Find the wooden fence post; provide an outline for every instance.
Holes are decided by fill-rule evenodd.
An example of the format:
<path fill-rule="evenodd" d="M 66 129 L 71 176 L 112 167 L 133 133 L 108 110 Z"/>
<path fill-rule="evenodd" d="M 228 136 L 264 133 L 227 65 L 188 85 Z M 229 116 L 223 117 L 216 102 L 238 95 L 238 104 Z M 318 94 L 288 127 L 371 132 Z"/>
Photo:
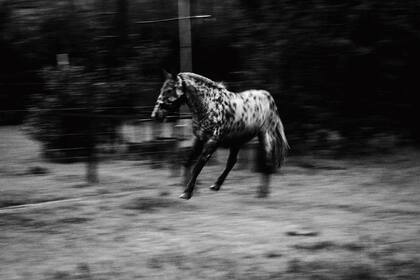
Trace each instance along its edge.
<path fill-rule="evenodd" d="M 89 184 L 93 184 L 98 183 L 97 165 L 96 144 L 96 140 L 95 117 L 95 109 L 94 90 L 92 86 L 93 85 L 89 85 L 88 89 L 88 116 L 89 126 L 87 132 L 87 151 L 86 174 L 86 179 Z"/>

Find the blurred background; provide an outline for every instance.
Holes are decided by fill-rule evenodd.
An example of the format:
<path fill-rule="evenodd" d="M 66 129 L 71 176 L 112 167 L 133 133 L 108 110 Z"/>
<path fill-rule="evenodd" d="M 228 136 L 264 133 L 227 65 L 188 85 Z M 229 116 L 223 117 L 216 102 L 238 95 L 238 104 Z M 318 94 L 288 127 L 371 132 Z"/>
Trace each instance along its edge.
<path fill-rule="evenodd" d="M 387 2 L 373 0 L 336 2 L 324 0 L 314 1 L 246 1 L 237 0 L 221 2 L 204 0 L 190 2 L 190 15 L 208 15 L 212 17 L 190 20 L 192 47 L 191 70 L 217 81 L 224 81 L 233 92 L 259 87 L 268 90 L 274 95 L 294 150 L 310 148 L 336 140 L 334 144 L 364 147 L 369 139 L 378 138 L 386 145 L 418 142 L 418 116 L 416 96 L 419 89 L 416 70 L 420 61 L 419 1 Z M 50 109 L 83 107 L 88 103 L 89 95 L 95 96 L 95 107 L 106 107 L 100 113 L 116 116 L 112 122 L 109 118 L 102 124 L 111 130 L 125 121 L 148 116 L 162 82 L 162 68 L 175 73 L 180 72 L 179 21 L 158 21 L 178 17 L 178 1 L 78 0 L 52 1 L 13 1 L 1 0 L 1 39 L 0 123 L 4 125 L 31 122 L 57 121 L 51 112 L 43 111 L 47 116 L 37 115 L 37 108 Z M 69 66 L 56 67 L 60 62 Z"/>
<path fill-rule="evenodd" d="M 344 0 L 229 0 L 0 0 L 0 199 L 0 279 L 262 279 L 376 279 L 414 279 L 420 273 L 418 239 L 419 227 L 419 113 L 420 1 Z M 181 190 L 180 159 L 190 147 L 191 131 L 189 110 L 162 124 L 151 122 L 150 115 L 163 81 L 162 69 L 172 72 L 190 71 L 224 83 L 229 90 L 266 89 L 274 96 L 292 149 L 284 172 L 274 176 L 272 199 L 257 202 L 253 197 L 259 181 L 252 168 L 253 142 L 241 153 L 238 165 L 229 177 L 226 188 L 216 195 L 201 190 L 188 205 L 174 200 Z M 226 154 L 222 151 L 217 153 L 201 175 L 201 184 L 210 184 L 224 166 Z"/>

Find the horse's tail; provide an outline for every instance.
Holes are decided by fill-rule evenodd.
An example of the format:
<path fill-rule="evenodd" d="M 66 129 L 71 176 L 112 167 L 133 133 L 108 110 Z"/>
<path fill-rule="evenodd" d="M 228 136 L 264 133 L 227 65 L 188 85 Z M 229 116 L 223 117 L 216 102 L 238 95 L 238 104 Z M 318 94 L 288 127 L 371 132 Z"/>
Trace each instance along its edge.
<path fill-rule="evenodd" d="M 289 147 L 288 142 L 286 138 L 283 125 L 280 119 L 277 114 L 272 123 L 267 129 L 259 134 L 259 147 L 257 155 L 257 171 L 268 173 L 274 173 L 277 169 L 281 167 L 285 160 Z"/>
<path fill-rule="evenodd" d="M 275 130 L 274 128 L 275 136 L 275 142 L 274 149 L 275 157 L 278 161 L 276 167 L 281 167 L 281 166 L 285 161 L 285 159 L 287 155 L 287 153 L 290 148 L 284 131 L 284 127 L 280 118 L 279 116 L 276 121 Z"/>

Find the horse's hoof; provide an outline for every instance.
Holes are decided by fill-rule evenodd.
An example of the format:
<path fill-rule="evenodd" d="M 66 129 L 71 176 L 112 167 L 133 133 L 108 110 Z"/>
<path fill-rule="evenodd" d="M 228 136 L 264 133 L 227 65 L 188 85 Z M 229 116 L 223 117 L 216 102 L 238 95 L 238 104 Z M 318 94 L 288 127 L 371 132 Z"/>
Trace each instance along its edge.
<path fill-rule="evenodd" d="M 219 191 L 220 190 L 220 186 L 215 184 L 213 184 L 213 185 L 209 187 L 209 189 L 215 191 Z"/>
<path fill-rule="evenodd" d="M 180 195 L 179 198 L 189 200 L 191 198 L 191 194 L 187 193 L 184 193 Z"/>
<path fill-rule="evenodd" d="M 258 193 L 256 197 L 259 198 L 267 198 L 268 197 L 268 193 Z"/>

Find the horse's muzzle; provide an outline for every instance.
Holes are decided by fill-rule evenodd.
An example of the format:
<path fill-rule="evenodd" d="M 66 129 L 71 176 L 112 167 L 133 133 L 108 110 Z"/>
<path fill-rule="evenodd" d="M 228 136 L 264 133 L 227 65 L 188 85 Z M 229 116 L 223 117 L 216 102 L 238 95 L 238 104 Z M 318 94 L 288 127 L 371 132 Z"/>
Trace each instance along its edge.
<path fill-rule="evenodd" d="M 156 109 L 154 110 L 153 111 L 151 115 L 151 119 L 158 121 L 163 121 L 165 117 L 163 112 L 161 111 L 163 110 Z"/>

